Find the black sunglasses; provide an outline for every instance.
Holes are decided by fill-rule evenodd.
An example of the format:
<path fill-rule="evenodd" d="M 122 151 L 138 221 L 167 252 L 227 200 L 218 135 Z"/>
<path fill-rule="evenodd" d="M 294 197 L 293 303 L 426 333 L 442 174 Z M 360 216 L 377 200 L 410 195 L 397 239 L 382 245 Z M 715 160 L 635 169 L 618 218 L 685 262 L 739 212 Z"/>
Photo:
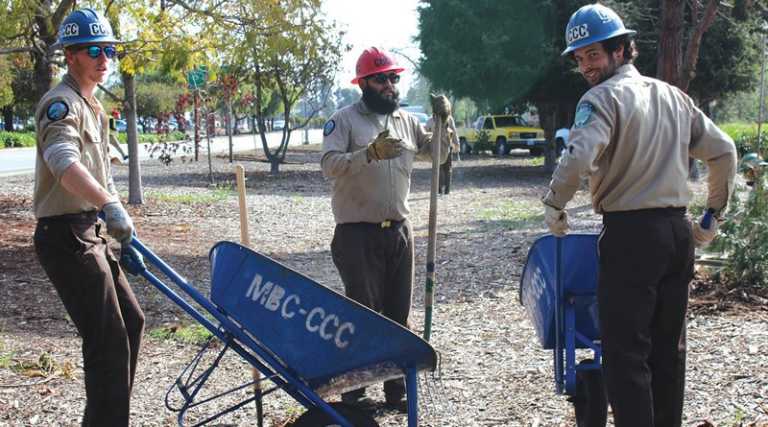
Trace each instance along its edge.
<path fill-rule="evenodd" d="M 106 58 L 111 59 L 116 56 L 116 49 L 114 45 L 110 45 L 102 47 L 97 45 L 93 45 L 91 46 L 83 47 L 82 50 L 86 50 L 89 57 L 96 59 L 100 56 L 103 51 Z"/>
<path fill-rule="evenodd" d="M 388 74 L 380 73 L 370 76 L 366 77 L 366 80 L 372 80 L 380 84 L 384 84 L 388 81 L 393 84 L 397 84 L 400 80 L 400 75 L 394 73 Z"/>

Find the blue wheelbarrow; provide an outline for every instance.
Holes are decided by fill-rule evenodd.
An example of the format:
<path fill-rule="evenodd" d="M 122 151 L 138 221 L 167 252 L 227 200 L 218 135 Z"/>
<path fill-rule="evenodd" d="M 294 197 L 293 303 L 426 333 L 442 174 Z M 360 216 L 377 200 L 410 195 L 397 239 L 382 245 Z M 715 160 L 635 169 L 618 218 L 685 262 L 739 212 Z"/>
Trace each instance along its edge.
<path fill-rule="evenodd" d="M 574 405 L 578 427 L 606 426 L 607 417 L 607 401 L 600 366 L 601 354 L 596 291 L 598 273 L 597 234 L 569 234 L 562 238 L 546 235 L 536 240 L 530 248 L 520 284 L 520 302 L 524 305 L 543 349 L 554 350 L 554 376 L 557 394 L 566 394 Z M 578 361 L 576 349 L 587 349 L 591 356 Z"/>
<path fill-rule="evenodd" d="M 405 376 L 409 426 L 418 426 L 417 371 L 436 369 L 437 354 L 428 343 L 404 327 L 292 270 L 265 256 L 233 242 L 219 242 L 210 250 L 211 272 L 210 300 L 204 296 L 150 250 L 138 239 L 134 237 L 129 248 L 124 248 L 122 261 L 128 271 L 143 276 L 213 334 L 166 393 L 165 406 L 178 413 L 178 423 L 183 426 L 188 410 L 204 411 L 203 406 L 227 397 L 227 405 L 223 410 L 221 402 L 211 415 L 194 425 L 203 425 L 252 402 L 256 404 L 258 425 L 263 426 L 263 397 L 281 389 L 307 409 L 291 426 L 298 427 L 336 426 L 353 427 L 379 426 L 370 414 L 339 402 L 328 403 L 324 398 L 366 385 Z M 224 355 L 232 350 L 261 373 L 261 377 L 216 394 L 202 392 Z M 177 293 L 146 267 L 139 257 L 130 256 L 132 247 L 176 285 L 184 293 Z M 208 367 L 202 367 L 205 352 L 219 350 Z M 242 391 L 254 386 L 259 391 L 242 398 Z M 211 345 L 217 339 L 222 345 Z"/>

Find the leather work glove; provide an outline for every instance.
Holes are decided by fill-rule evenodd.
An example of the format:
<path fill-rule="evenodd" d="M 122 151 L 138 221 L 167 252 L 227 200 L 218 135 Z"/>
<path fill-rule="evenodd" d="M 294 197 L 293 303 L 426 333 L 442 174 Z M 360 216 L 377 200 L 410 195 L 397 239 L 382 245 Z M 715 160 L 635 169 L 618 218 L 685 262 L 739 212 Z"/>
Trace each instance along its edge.
<path fill-rule="evenodd" d="M 431 94 L 431 98 L 432 108 L 433 112 L 445 122 L 452 113 L 452 108 L 450 102 L 445 95 L 437 95 Z"/>
<path fill-rule="evenodd" d="M 122 205 L 119 201 L 113 201 L 105 204 L 102 208 L 105 216 L 104 219 L 106 223 L 108 234 L 125 245 L 131 241 L 134 230 L 134 226 L 132 220 Z"/>
<path fill-rule="evenodd" d="M 138 251 L 138 250 L 128 244 L 123 244 L 121 248 L 121 254 L 119 262 L 123 270 L 133 275 L 139 275 L 142 271 L 146 270 L 146 265 L 143 257 Z"/>
<path fill-rule="evenodd" d="M 385 160 L 399 157 L 405 147 L 401 139 L 389 136 L 389 130 L 385 129 L 367 146 L 367 156 L 369 161 L 374 160 Z"/>
<path fill-rule="evenodd" d="M 700 221 L 693 224 L 693 236 L 694 242 L 696 247 L 706 247 L 715 237 L 717 233 L 718 227 L 718 222 L 716 218 L 712 217 L 710 223 L 709 228 L 703 228 Z"/>
<path fill-rule="evenodd" d="M 545 204 L 545 222 L 552 234 L 558 237 L 563 237 L 569 231 L 568 218 L 567 212 L 564 210 L 555 208 Z"/>

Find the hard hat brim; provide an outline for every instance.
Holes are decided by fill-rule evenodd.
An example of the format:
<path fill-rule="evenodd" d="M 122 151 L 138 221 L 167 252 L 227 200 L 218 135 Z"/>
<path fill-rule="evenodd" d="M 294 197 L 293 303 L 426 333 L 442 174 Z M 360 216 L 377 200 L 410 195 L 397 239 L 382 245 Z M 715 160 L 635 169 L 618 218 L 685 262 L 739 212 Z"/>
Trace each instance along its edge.
<path fill-rule="evenodd" d="M 586 46 L 616 37 L 624 35 L 635 35 L 637 32 L 634 30 L 623 28 L 625 29 L 619 29 L 601 38 L 597 39 L 590 39 L 588 38 L 574 43 L 566 48 L 561 54 L 561 56 L 567 55 L 576 50 Z"/>

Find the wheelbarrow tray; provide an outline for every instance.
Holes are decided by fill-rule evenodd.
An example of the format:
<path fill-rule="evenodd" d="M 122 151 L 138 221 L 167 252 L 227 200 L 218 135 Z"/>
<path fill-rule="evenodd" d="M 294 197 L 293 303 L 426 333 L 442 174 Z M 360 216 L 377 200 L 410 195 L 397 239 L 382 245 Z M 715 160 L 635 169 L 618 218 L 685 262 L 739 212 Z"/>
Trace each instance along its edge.
<path fill-rule="evenodd" d="M 437 362 L 436 352 L 429 344 L 409 330 L 360 304 L 265 256 L 233 242 L 219 242 L 210 250 L 211 272 L 211 291 L 209 300 L 137 239 L 130 242 L 147 260 L 169 278 L 186 296 L 176 292 L 141 264 L 137 271 L 224 343 L 224 347 L 211 366 L 194 378 L 193 374 L 208 343 L 184 370 L 169 391 L 177 390 L 183 397 L 182 407 L 173 408 L 166 395 L 166 407 L 179 412 L 178 421 L 183 426 L 186 409 L 215 400 L 219 395 L 196 403 L 197 395 L 227 350 L 232 349 L 258 370 L 279 389 L 286 392 L 309 410 L 322 410 L 342 426 L 352 427 L 348 421 L 323 400 L 322 395 L 333 394 L 399 376 L 406 376 L 409 427 L 417 425 L 417 372 L 426 369 L 434 370 Z M 250 398 L 229 407 L 205 420 L 202 424 L 241 407 L 258 398 Z M 223 393 L 231 393 L 249 386 L 252 382 Z M 208 315 L 202 313 L 196 307 L 201 307 Z"/>
<path fill-rule="evenodd" d="M 536 240 L 530 248 L 520 283 L 520 299 L 533 325 L 542 348 L 553 350 L 555 384 L 557 393 L 564 393 L 573 396 L 577 388 L 577 371 L 597 371 L 589 374 L 599 374 L 601 353 L 596 291 L 598 272 L 597 234 L 569 234 L 561 238 L 546 235 Z M 576 349 L 592 349 L 593 357 L 576 364 Z"/>

